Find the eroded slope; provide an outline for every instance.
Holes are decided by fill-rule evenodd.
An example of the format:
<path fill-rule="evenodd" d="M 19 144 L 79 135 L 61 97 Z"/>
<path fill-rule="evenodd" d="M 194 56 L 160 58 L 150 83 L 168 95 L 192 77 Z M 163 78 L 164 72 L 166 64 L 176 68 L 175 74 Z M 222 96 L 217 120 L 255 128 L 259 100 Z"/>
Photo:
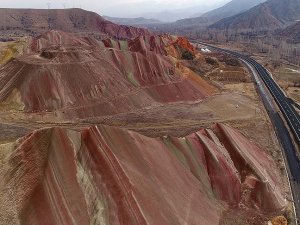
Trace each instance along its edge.
<path fill-rule="evenodd" d="M 28 53 L 11 61 L 0 69 L 0 102 L 11 98 L 14 105 L 14 91 L 18 93 L 24 106 L 24 110 L 28 112 L 59 111 L 60 115 L 67 118 L 100 116 L 126 112 L 160 103 L 187 101 L 198 101 L 217 92 L 217 89 L 199 76 L 167 55 L 165 49 L 165 44 L 160 38 L 150 37 L 152 38 L 142 37 L 129 41 L 104 40 L 99 42 L 94 39 L 78 38 L 62 32 L 51 31 L 33 40 L 27 51 Z"/>
<path fill-rule="evenodd" d="M 0 220 L 1 224 L 114 224 L 173 224 L 199 224 L 208 225 L 219 224 L 223 211 L 229 208 L 241 207 L 258 210 L 262 213 L 273 213 L 285 207 L 285 202 L 280 192 L 280 185 L 277 173 L 273 170 L 274 162 L 259 148 L 235 130 L 225 125 L 218 124 L 209 129 L 202 130 L 183 138 L 164 137 L 160 138 L 148 138 L 137 133 L 106 126 L 91 127 L 80 132 L 59 128 L 43 129 L 32 133 L 14 143 L 0 145 L 1 155 L 1 186 L 0 205 L 2 213 Z"/>

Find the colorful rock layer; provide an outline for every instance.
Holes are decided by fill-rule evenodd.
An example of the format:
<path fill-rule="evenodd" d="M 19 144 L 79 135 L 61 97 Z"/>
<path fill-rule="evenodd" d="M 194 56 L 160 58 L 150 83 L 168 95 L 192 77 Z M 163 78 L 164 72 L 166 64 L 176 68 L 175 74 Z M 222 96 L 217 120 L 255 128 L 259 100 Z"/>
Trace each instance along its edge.
<path fill-rule="evenodd" d="M 63 32 L 51 31 L 40 36 L 31 42 L 27 50 L 27 54 L 12 60 L 0 69 L 0 102 L 10 97 L 15 89 L 19 93 L 26 112 L 59 111 L 67 118 L 101 116 L 127 112 L 160 103 L 198 101 L 217 92 L 217 89 L 192 71 L 176 62 L 172 58 L 167 56 L 162 39 L 158 37 L 142 37 L 129 41 L 104 40 L 100 41 L 90 38 L 80 38 Z"/>
<path fill-rule="evenodd" d="M 279 187 L 280 180 L 274 169 L 274 162 L 258 147 L 234 129 L 222 124 L 216 124 L 210 129 L 205 129 L 183 138 L 166 137 L 160 138 L 150 138 L 131 131 L 105 126 L 92 127 L 81 132 L 59 128 L 42 129 L 34 132 L 14 143 L 4 145 L 0 145 L 1 187 L 1 208 L 0 224 L 84 225 L 89 224 L 132 224 L 178 225 L 187 224 L 218 225 L 223 211 L 231 207 L 243 206 L 264 212 L 274 212 L 285 206 Z M 248 195 L 243 194 L 247 188 Z"/>

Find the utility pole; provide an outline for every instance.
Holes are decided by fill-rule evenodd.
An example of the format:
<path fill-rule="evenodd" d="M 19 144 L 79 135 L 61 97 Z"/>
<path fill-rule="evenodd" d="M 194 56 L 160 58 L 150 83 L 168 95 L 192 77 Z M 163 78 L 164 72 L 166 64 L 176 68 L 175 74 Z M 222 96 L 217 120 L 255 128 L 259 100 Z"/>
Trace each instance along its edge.
<path fill-rule="evenodd" d="M 50 21 L 51 21 L 50 15 L 51 3 L 52 2 L 47 2 L 48 10 L 49 10 L 48 15 L 48 28 L 51 29 L 51 25 Z"/>
<path fill-rule="evenodd" d="M 63 8 L 66 9 L 66 3 L 63 3 Z"/>

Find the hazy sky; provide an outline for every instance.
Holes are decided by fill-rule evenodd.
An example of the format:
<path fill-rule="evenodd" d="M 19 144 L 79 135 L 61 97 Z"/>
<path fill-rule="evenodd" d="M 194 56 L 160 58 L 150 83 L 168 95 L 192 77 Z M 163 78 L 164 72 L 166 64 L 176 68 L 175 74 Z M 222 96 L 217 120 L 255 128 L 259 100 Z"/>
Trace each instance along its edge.
<path fill-rule="evenodd" d="M 67 8 L 80 7 L 84 9 L 91 10 L 99 13 L 103 15 L 119 16 L 123 16 L 138 15 L 144 12 L 159 12 L 169 10 L 184 8 L 194 7 L 199 7 L 199 11 L 202 11 L 200 7 L 206 8 L 210 8 L 218 6 L 230 1 L 231 0 L 164 0 L 101 0 L 0 0 L 0 8 L 47 8 L 47 3 L 51 3 L 51 8 Z"/>

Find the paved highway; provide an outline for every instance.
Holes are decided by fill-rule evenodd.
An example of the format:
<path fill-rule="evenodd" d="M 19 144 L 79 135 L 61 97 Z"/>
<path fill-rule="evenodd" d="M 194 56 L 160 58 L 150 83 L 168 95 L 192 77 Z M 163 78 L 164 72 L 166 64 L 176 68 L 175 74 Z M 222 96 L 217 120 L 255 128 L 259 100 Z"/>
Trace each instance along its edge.
<path fill-rule="evenodd" d="M 242 54 L 224 49 L 219 48 L 203 43 L 199 43 L 217 51 L 229 54 L 241 60 L 247 64 L 253 70 L 258 74 L 270 93 L 273 97 L 286 121 L 286 123 L 284 123 L 283 119 L 275 109 L 275 107 L 270 107 L 270 103 L 266 101 L 266 97 L 263 91 L 260 90 L 261 97 L 264 101 L 265 106 L 276 130 L 277 135 L 284 151 L 284 154 L 286 161 L 293 198 L 295 209 L 296 219 L 298 216 L 298 223 L 299 225 L 300 218 L 300 162 L 296 152 L 295 145 L 300 145 L 300 119 L 299 115 L 293 106 L 290 100 L 287 98 L 278 85 L 273 79 L 269 71 L 256 61 L 250 57 Z M 287 123 L 294 136 L 294 142 L 286 125 Z M 258 85 L 260 81 L 256 81 Z"/>

